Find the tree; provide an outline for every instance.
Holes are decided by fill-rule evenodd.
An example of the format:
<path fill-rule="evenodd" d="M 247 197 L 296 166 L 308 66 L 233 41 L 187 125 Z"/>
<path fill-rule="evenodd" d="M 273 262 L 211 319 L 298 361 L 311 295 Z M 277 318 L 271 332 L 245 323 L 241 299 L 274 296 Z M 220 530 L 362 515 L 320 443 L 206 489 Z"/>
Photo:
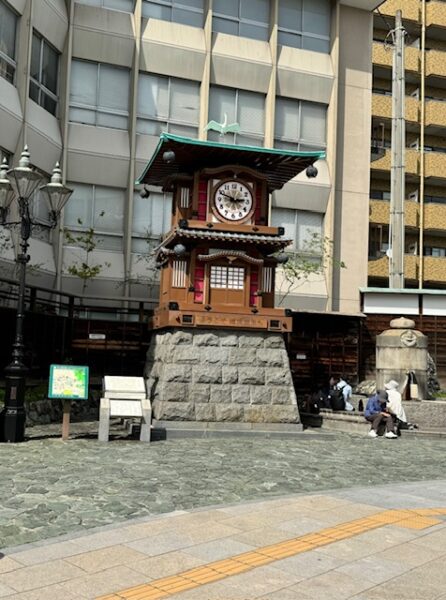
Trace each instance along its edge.
<path fill-rule="evenodd" d="M 84 252 L 85 260 L 80 259 L 67 267 L 66 271 L 71 275 L 75 276 L 81 279 L 82 283 L 82 294 L 84 294 L 90 281 L 99 275 L 105 267 L 111 267 L 109 262 L 91 264 L 92 254 L 94 252 L 101 240 L 96 237 L 96 232 L 93 226 L 83 232 L 75 233 L 65 228 L 64 233 L 65 238 L 68 243 L 75 246 Z M 82 220 L 78 218 L 77 221 L 79 225 L 83 225 Z M 103 217 L 105 213 L 103 210 L 98 216 Z"/>
<path fill-rule="evenodd" d="M 333 251 L 334 242 L 329 238 L 318 233 L 308 231 L 308 236 L 301 250 L 297 252 L 288 254 L 288 261 L 281 265 L 283 274 L 283 278 L 278 291 L 280 298 L 278 305 L 282 304 L 286 298 L 293 290 L 306 283 L 312 276 L 317 275 L 323 276 L 327 269 L 331 265 L 335 265 L 340 268 L 346 268 L 345 263 L 334 258 Z"/>

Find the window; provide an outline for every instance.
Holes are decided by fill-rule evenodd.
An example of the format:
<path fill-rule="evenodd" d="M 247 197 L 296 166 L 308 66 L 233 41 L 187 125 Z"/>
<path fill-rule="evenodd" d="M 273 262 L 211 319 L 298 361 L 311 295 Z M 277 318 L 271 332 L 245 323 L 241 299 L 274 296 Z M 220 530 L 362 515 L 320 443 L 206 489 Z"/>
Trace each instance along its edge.
<path fill-rule="evenodd" d="M 141 197 L 139 192 L 135 191 L 134 195 L 132 237 L 132 252 L 146 254 L 150 246 L 149 240 L 154 239 L 159 241 L 162 235 L 168 232 L 171 226 L 172 198 L 170 194 L 165 194 L 157 192 L 150 192 L 149 197 L 145 198 Z"/>
<path fill-rule="evenodd" d="M 128 69 L 111 66 L 107 64 L 73 60 L 71 71 L 70 104 L 69 120 L 73 122 L 77 122 L 91 125 L 121 129 L 128 129 L 130 73 Z"/>
<path fill-rule="evenodd" d="M 133 12 L 134 8 L 134 0 L 75 0 L 79 3 L 84 4 L 117 10 L 125 12 Z"/>
<path fill-rule="evenodd" d="M 143 0 L 142 7 L 142 16 L 148 18 L 152 17 L 157 19 L 181 23 L 187 25 L 201 28 L 203 26 L 204 0 Z"/>
<path fill-rule="evenodd" d="M 124 218 L 124 211 L 125 191 L 121 189 L 78 183 L 70 183 L 69 186 L 73 188 L 73 192 L 64 210 L 64 226 L 75 234 L 93 228 L 95 233 L 94 239 L 99 250 L 122 250 L 122 242 Z"/>
<path fill-rule="evenodd" d="M 230 267 L 218 266 L 212 265 L 210 273 L 210 287 L 213 288 L 227 289 L 244 290 L 244 268 L 236 267 Z"/>
<path fill-rule="evenodd" d="M 270 4 L 269 0 L 214 0 L 213 9 L 213 21 L 212 26 L 214 31 L 255 39 L 267 41 L 269 37 Z"/>
<path fill-rule="evenodd" d="M 241 131 L 235 134 L 230 133 L 220 137 L 219 132 L 211 131 L 208 132 L 208 138 L 211 140 L 242 145 L 262 146 L 264 141 L 265 101 L 265 96 L 257 93 L 215 86 L 211 86 L 210 90 L 209 107 L 209 120 L 214 120 L 221 123 L 226 119 L 228 124 L 236 122 L 239 124 Z"/>
<path fill-rule="evenodd" d="M 56 114 L 58 101 L 58 63 L 59 57 L 57 52 L 48 43 L 45 39 L 34 31 L 32 38 L 30 84 L 29 97 L 49 112 L 54 115 Z"/>
<path fill-rule="evenodd" d="M 446 255 L 446 248 L 438 247 L 425 247 L 425 252 L 424 254 L 428 256 L 439 257 L 445 257 Z"/>
<path fill-rule="evenodd" d="M 196 137 L 198 133 L 199 111 L 199 101 L 200 83 L 192 81 L 140 73 L 138 91 L 137 120 L 137 132 L 157 136 L 163 131 L 168 131 L 175 134 L 191 137 Z"/>
<path fill-rule="evenodd" d="M 274 208 L 272 211 L 272 225 L 277 227 L 282 226 L 285 230 L 284 238 L 293 240 L 293 245 L 288 247 L 294 251 L 312 254 L 316 256 L 321 256 L 323 251 L 322 244 L 322 233 L 323 215 L 319 213 L 289 209 Z"/>
<path fill-rule="evenodd" d="M 312 150 L 325 148 L 326 144 L 326 119 L 327 107 L 321 104 L 278 97 L 276 102 L 275 123 L 275 147 L 284 149 L 295 150 Z"/>
<path fill-rule="evenodd" d="M 390 191 L 371 190 L 370 193 L 370 198 L 372 199 L 379 200 L 390 201 Z"/>
<path fill-rule="evenodd" d="M 14 83 L 14 78 L 16 66 L 16 37 L 17 23 L 18 19 L 15 13 L 1 0 L 0 1 L 0 76 L 4 77 L 9 83 Z"/>
<path fill-rule="evenodd" d="M 446 255 L 446 248 L 442 247 L 424 247 L 424 255 L 426 256 L 439 257 L 445 257 Z"/>
<path fill-rule="evenodd" d="M 278 33 L 278 43 L 282 45 L 305 49 L 324 53 L 328 53 L 330 49 L 330 17 L 331 13 L 330 0 L 279 0 Z"/>
<path fill-rule="evenodd" d="M 370 227 L 369 234 L 369 242 L 368 259 L 374 259 L 381 258 L 386 255 L 386 253 L 389 248 L 389 232 L 387 227 L 377 226 L 379 227 Z"/>
<path fill-rule="evenodd" d="M 424 202 L 426 203 L 445 204 L 446 204 L 446 197 L 442 197 L 429 195 L 425 195 L 424 198 Z"/>
<path fill-rule="evenodd" d="M 10 168 L 11 168 L 11 162 L 12 154 L 0 147 L 0 164 L 2 164 L 4 159 L 6 159 L 6 161 Z"/>

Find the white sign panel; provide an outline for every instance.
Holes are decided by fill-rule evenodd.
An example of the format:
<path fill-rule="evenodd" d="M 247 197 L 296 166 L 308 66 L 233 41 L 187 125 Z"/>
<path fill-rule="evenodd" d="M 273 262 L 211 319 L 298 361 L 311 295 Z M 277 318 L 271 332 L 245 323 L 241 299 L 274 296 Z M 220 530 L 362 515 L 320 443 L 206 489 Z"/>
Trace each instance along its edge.
<path fill-rule="evenodd" d="M 363 302 L 363 312 L 367 314 L 387 314 L 410 315 L 419 315 L 419 297 L 417 293 L 411 294 L 387 293 L 371 293 L 365 292 Z"/>
<path fill-rule="evenodd" d="M 432 316 L 446 316 L 446 294 L 444 295 L 423 295 L 423 315 Z"/>

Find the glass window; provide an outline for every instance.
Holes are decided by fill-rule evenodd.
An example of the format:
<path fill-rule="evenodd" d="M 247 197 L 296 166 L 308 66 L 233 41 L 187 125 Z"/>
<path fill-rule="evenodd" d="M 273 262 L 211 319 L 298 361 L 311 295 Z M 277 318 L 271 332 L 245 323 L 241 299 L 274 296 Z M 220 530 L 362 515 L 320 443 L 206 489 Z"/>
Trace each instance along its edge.
<path fill-rule="evenodd" d="M 331 11 L 330 0 L 279 0 L 278 31 L 278 41 L 280 45 L 295 47 L 325 53 L 330 52 L 330 25 Z"/>
<path fill-rule="evenodd" d="M 240 133 L 228 133 L 222 136 L 217 131 L 208 131 L 208 139 L 211 140 L 242 145 L 262 146 L 264 141 L 265 101 L 265 96 L 258 93 L 215 86 L 211 86 L 209 101 L 209 120 L 227 124 L 238 123 L 240 127 Z"/>
<path fill-rule="evenodd" d="M 128 69 L 116 67 L 110 65 L 77 60 L 73 60 L 71 71 L 70 100 L 70 108 L 69 117 L 70 121 L 99 126 L 121 129 L 128 129 L 130 73 Z"/>
<path fill-rule="evenodd" d="M 439 257 L 445 257 L 446 255 L 446 248 L 442 247 L 424 247 L 424 255 L 426 256 Z"/>
<path fill-rule="evenodd" d="M 12 159 L 11 153 L 7 151 L 0 147 L 0 164 L 2 163 L 5 158 L 7 163 L 11 168 L 11 157 Z"/>
<path fill-rule="evenodd" d="M 172 198 L 170 194 L 165 194 L 157 192 L 150 192 L 149 197 L 143 198 L 137 190 L 134 194 L 132 237 L 132 251 L 142 253 L 147 252 L 150 245 L 150 240 L 158 240 L 166 233 L 170 230 L 171 224 Z"/>
<path fill-rule="evenodd" d="M 73 192 L 64 210 L 64 226 L 75 235 L 80 232 L 86 231 L 92 228 L 95 234 L 95 241 L 99 250 L 122 250 L 122 242 L 124 218 L 125 191 L 121 189 L 78 183 L 69 183 L 69 187 L 73 187 Z"/>
<path fill-rule="evenodd" d="M 76 2 L 93 6 L 98 6 L 111 9 L 117 10 L 125 12 L 133 12 L 134 8 L 134 0 L 76 0 Z"/>
<path fill-rule="evenodd" d="M 284 227 L 285 231 L 284 237 L 294 241 L 291 247 L 294 251 L 303 252 L 308 252 L 320 256 L 322 252 L 322 235 L 323 215 L 319 213 L 290 209 L 283 209 L 273 208 L 272 213 L 272 225 L 278 227 Z"/>
<path fill-rule="evenodd" d="M 33 31 L 31 56 L 30 87 L 29 94 L 32 99 L 46 110 L 56 116 L 58 100 L 58 67 L 59 55 L 56 50 L 51 47 L 45 39 Z"/>
<path fill-rule="evenodd" d="M 4 77 L 9 83 L 14 83 L 14 78 L 16 66 L 16 39 L 17 23 L 18 19 L 15 13 L 1 0 L 0 1 L 0 76 Z"/>
<path fill-rule="evenodd" d="M 327 107 L 321 104 L 279 97 L 276 100 L 275 123 L 275 147 L 280 148 L 294 150 L 309 150 L 322 149 L 326 147 L 326 119 Z"/>
<path fill-rule="evenodd" d="M 231 34 L 249 38 L 267 41 L 269 37 L 270 0 L 214 0 L 213 9 L 213 31 Z"/>
<path fill-rule="evenodd" d="M 198 133 L 200 83 L 192 81 L 140 73 L 138 86 L 137 123 L 137 132 L 157 136 L 163 131 L 168 131 L 175 134 L 191 137 L 196 137 Z"/>
<path fill-rule="evenodd" d="M 199 28 L 203 27 L 204 0 L 143 0 L 142 7 L 142 16 L 148 18 L 152 17 L 157 19 L 180 23 Z"/>

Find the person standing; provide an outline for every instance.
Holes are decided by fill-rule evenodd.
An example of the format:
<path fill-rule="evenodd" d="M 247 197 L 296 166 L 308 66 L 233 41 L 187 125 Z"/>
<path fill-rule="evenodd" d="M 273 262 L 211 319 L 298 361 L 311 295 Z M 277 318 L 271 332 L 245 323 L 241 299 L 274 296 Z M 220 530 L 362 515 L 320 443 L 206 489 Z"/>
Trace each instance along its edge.
<path fill-rule="evenodd" d="M 364 413 L 365 419 L 371 423 L 371 428 L 368 434 L 370 437 L 374 438 L 378 437 L 378 430 L 381 423 L 384 422 L 386 429 L 385 437 L 391 439 L 399 437 L 393 432 L 394 426 L 393 417 L 386 409 L 386 403 L 388 399 L 387 391 L 377 391 L 377 393 L 369 398 Z"/>

